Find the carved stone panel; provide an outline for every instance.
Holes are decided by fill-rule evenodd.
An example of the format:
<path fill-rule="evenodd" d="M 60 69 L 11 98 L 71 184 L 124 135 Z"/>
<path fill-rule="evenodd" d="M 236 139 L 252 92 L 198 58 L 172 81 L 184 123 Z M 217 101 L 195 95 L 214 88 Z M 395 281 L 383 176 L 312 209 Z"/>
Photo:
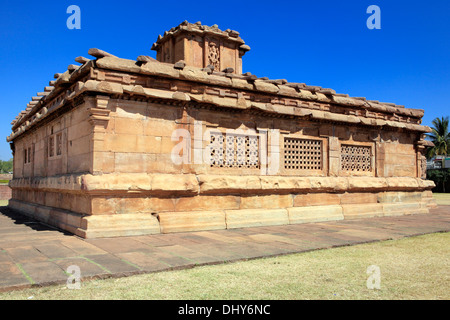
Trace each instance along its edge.
<path fill-rule="evenodd" d="M 208 39 L 208 54 L 207 65 L 210 65 L 214 66 L 214 70 L 219 71 L 220 71 L 220 46 L 219 41 L 218 41 L 214 39 Z"/>

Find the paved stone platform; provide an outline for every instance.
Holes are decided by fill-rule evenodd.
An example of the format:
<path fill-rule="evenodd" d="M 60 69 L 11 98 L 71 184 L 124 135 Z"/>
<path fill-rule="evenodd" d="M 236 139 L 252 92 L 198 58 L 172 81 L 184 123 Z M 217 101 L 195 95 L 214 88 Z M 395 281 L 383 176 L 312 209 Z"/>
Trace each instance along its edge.
<path fill-rule="evenodd" d="M 198 265 L 212 264 L 302 252 L 311 250 L 400 238 L 430 233 L 450 231 L 450 206 L 440 206 L 427 214 L 422 214 L 391 217 L 384 217 L 305 224 L 211 231 L 206 231 L 86 240 L 57 230 L 14 212 L 7 207 L 0 207 L 0 290 L 4 291 L 39 285 L 66 283 L 68 276 L 66 272 L 69 265 L 76 265 L 80 267 L 82 279 L 117 277 L 166 270 L 188 268 Z"/>

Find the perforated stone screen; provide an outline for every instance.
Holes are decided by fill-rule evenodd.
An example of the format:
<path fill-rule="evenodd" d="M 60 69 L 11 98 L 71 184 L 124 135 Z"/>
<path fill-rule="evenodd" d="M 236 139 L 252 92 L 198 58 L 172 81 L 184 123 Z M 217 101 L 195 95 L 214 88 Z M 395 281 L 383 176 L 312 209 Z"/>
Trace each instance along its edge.
<path fill-rule="evenodd" d="M 284 137 L 284 168 L 291 170 L 322 170 L 322 140 L 315 140 Z"/>
<path fill-rule="evenodd" d="M 210 155 L 211 156 L 210 163 L 211 167 L 237 168 L 260 169 L 259 148 L 259 136 L 254 136 L 235 134 L 228 134 L 224 135 L 220 133 L 211 133 L 210 147 L 211 152 Z"/>
<path fill-rule="evenodd" d="M 372 155 L 371 146 L 341 145 L 341 170 L 345 171 L 358 172 L 370 172 L 372 169 Z"/>

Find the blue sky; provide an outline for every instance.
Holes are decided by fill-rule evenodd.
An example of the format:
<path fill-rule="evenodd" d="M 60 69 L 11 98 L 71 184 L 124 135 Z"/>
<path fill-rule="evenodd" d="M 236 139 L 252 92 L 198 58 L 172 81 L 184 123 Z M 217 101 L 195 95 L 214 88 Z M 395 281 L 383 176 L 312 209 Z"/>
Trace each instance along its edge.
<path fill-rule="evenodd" d="M 192 23 L 199 21 L 207 25 L 218 24 L 219 28 L 237 30 L 252 49 L 243 58 L 243 71 L 275 79 L 285 79 L 334 89 L 339 93 L 403 105 L 409 108 L 426 109 L 422 124 L 429 125 L 434 118 L 449 115 L 450 93 L 450 0 L 412 1 L 381 0 L 329 1 L 264 1 L 202 1 L 89 1 L 73 0 L 69 1 L 0 1 L 0 60 L 2 64 L 0 71 L 0 160 L 6 160 L 12 157 L 6 137 L 11 131 L 10 123 L 38 91 L 42 91 L 56 72 L 64 72 L 77 56 L 91 57 L 87 54 L 89 48 L 99 48 L 123 58 L 135 59 L 140 55 L 157 56 L 150 48 L 158 35 L 186 20 Z M 81 8 L 81 30 L 69 30 L 65 23 L 70 16 L 66 11 L 71 4 Z M 366 11 L 371 4 L 381 8 L 381 30 L 369 30 L 365 23 L 370 16 Z"/>

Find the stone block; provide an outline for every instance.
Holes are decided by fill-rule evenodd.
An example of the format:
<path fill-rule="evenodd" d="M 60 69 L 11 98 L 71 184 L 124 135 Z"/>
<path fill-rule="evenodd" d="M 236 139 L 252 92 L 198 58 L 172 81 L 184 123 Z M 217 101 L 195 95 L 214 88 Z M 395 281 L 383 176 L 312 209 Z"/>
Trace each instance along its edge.
<path fill-rule="evenodd" d="M 211 195 L 199 195 L 195 196 L 181 197 L 173 200 L 175 209 L 171 211 L 210 211 L 216 209 L 239 209 L 240 201 L 240 197 L 233 195 L 221 195 L 217 196 Z"/>
<path fill-rule="evenodd" d="M 394 166 L 393 167 L 393 175 L 397 177 L 411 177 L 415 176 L 416 171 L 416 167 L 413 165 L 407 166 L 409 165 L 396 165 Z"/>
<path fill-rule="evenodd" d="M 91 171 L 92 163 L 92 158 L 90 153 L 84 153 L 86 154 L 73 155 L 69 155 L 67 162 L 68 170 L 68 172 L 74 173 L 81 172 L 89 172 Z"/>
<path fill-rule="evenodd" d="M 131 101 L 127 100 L 126 103 L 119 103 L 116 107 L 114 114 L 112 112 L 111 116 L 123 118 L 127 118 L 138 119 L 142 120 L 146 118 L 146 113 L 147 103 Z"/>
<path fill-rule="evenodd" d="M 312 222 L 329 221 L 342 220 L 344 219 L 342 207 L 338 205 L 326 205 L 322 206 L 311 206 L 288 208 L 287 210 L 290 224 L 308 223 Z"/>
<path fill-rule="evenodd" d="M 78 123 L 68 127 L 67 132 L 67 138 L 70 144 L 70 141 L 78 139 L 84 136 L 89 135 L 91 134 L 93 130 L 92 125 L 89 121 L 85 121 Z"/>
<path fill-rule="evenodd" d="M 148 154 L 144 153 L 131 153 L 115 152 L 114 155 L 114 164 L 115 172 L 126 173 L 134 173 L 147 172 L 147 166 L 149 162 L 148 158 L 149 158 Z"/>
<path fill-rule="evenodd" d="M 187 174 L 156 174 L 152 176 L 152 191 L 156 191 L 167 192 L 167 191 L 174 192 L 182 192 L 197 193 L 199 190 L 199 183 L 195 175 Z"/>
<path fill-rule="evenodd" d="M 429 213 L 429 212 L 428 208 L 424 207 L 421 206 L 421 203 L 415 203 L 411 202 L 413 203 L 384 203 L 382 204 L 383 208 L 384 216 L 396 216 L 400 215 L 419 214 L 425 214 Z"/>
<path fill-rule="evenodd" d="M 85 154 L 90 152 L 91 140 L 91 135 L 86 135 L 84 136 L 76 139 L 70 140 L 68 148 L 68 153 L 69 157 L 75 155 Z"/>
<path fill-rule="evenodd" d="M 404 190 L 411 190 L 418 189 L 419 185 L 416 178 L 408 177 L 389 177 L 385 179 L 389 187 L 389 189 L 393 190 L 398 189 L 403 191 Z"/>
<path fill-rule="evenodd" d="M 240 209 L 254 209 L 258 208 L 267 209 L 288 208 L 293 206 L 293 200 L 292 195 L 289 194 L 285 195 L 278 195 L 245 195 L 241 196 L 240 203 Z"/>
<path fill-rule="evenodd" d="M 81 221 L 81 227 L 76 230 L 76 234 L 84 238 L 88 238 L 107 237 L 140 235 L 160 233 L 160 228 L 158 220 L 154 215 L 148 214 L 116 214 L 112 215 L 96 215 L 83 217 Z"/>
<path fill-rule="evenodd" d="M 422 199 L 422 193 L 420 192 L 397 192 L 393 191 L 391 192 L 386 192 L 378 193 L 377 196 L 377 202 L 382 203 L 393 203 L 414 202 L 420 202 Z"/>
<path fill-rule="evenodd" d="M 115 124 L 114 128 L 114 132 L 117 134 L 143 134 L 144 132 L 143 125 L 144 127 L 144 120 L 142 119 L 126 118 L 116 117 L 114 120 Z"/>
<path fill-rule="evenodd" d="M 286 177 L 278 176 L 280 177 L 274 176 L 261 176 L 260 181 L 261 189 L 267 191 L 271 190 L 284 191 L 306 191 L 311 189 L 311 183 L 309 178 L 305 177 Z"/>
<path fill-rule="evenodd" d="M 226 229 L 225 214 L 223 210 L 214 210 L 212 211 L 199 211 L 177 212 L 162 212 L 158 214 L 161 228 L 161 233 L 181 232 L 205 230 L 209 230 Z"/>
<path fill-rule="evenodd" d="M 329 193 L 309 193 L 307 194 L 300 194 L 294 196 L 293 206 L 296 207 L 321 206 L 332 205 L 340 205 L 340 198 L 339 194 Z"/>
<path fill-rule="evenodd" d="M 384 215 L 383 207 L 382 204 L 376 203 L 370 204 L 350 204 L 342 205 L 343 213 L 345 219 L 370 218 L 368 217 L 379 217 Z"/>
<path fill-rule="evenodd" d="M 425 207 L 429 209 L 433 208 L 437 208 L 438 206 L 436 200 L 433 198 L 423 198 L 421 204 L 422 202 L 423 207 Z"/>
<path fill-rule="evenodd" d="M 252 191 L 257 190 L 261 190 L 261 183 L 259 177 L 247 176 L 241 176 L 219 175 L 197 175 L 200 187 L 200 193 L 217 193 L 230 192 L 242 190 Z"/>
<path fill-rule="evenodd" d="M 154 152 L 154 150 L 148 140 L 148 137 L 142 135 L 132 134 L 106 134 L 105 137 L 102 151 L 114 152 L 133 153 L 152 153 L 152 148 Z"/>
<path fill-rule="evenodd" d="M 353 193 L 349 193 L 345 193 L 340 195 L 340 203 L 343 204 L 358 204 L 373 203 L 377 203 L 377 194 L 375 193 L 359 193 L 357 192 Z"/>
<path fill-rule="evenodd" d="M 384 178 L 369 177 L 349 177 L 348 180 L 348 186 L 349 190 L 357 191 L 370 190 L 370 191 L 377 190 L 383 190 L 387 189 L 388 185 L 388 184 Z"/>
<path fill-rule="evenodd" d="M 310 181 L 311 185 L 311 189 L 316 191 L 339 192 L 345 191 L 349 189 L 350 188 L 349 183 L 349 179 L 348 179 L 344 177 L 310 177 L 308 178 Z"/>
<path fill-rule="evenodd" d="M 410 154 L 401 154 L 396 153 L 392 154 L 389 154 L 389 155 L 385 157 L 385 163 L 388 164 L 401 165 L 410 166 L 414 166 L 416 161 L 416 156 L 414 153 Z"/>
<path fill-rule="evenodd" d="M 226 218 L 226 224 L 228 229 L 236 228 L 251 227 L 266 226 L 281 225 L 285 225 L 289 224 L 288 213 L 286 209 L 242 209 L 240 210 L 225 210 Z"/>
<path fill-rule="evenodd" d="M 115 153 L 109 152 L 94 152 L 93 155 L 93 170 L 95 171 L 99 171 L 103 173 L 112 173 L 116 171 L 115 168 Z"/>
<path fill-rule="evenodd" d="M 138 196 L 126 195 L 128 196 L 113 196 L 115 197 L 107 196 L 103 197 L 99 196 L 92 198 L 92 215 L 105 214 L 116 214 L 146 213 L 149 214 L 164 211 L 175 211 L 175 199 L 171 198 L 167 198 L 149 197 L 144 195 Z"/>

